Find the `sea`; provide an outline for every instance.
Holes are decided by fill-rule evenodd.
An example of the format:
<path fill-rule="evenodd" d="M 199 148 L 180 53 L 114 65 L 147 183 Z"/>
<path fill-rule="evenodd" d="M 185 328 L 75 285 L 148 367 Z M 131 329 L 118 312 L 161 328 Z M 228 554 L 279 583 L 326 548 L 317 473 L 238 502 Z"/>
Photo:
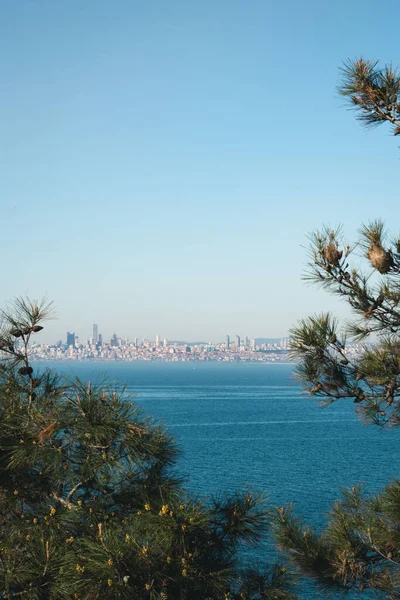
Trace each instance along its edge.
<path fill-rule="evenodd" d="M 385 430 L 362 424 L 355 413 L 355 405 L 350 401 L 341 401 L 323 408 L 311 397 L 303 392 L 301 385 L 294 375 L 294 365 L 290 363 L 158 362 L 61 362 L 49 364 L 50 368 L 83 380 L 95 382 L 105 375 L 119 386 L 124 384 L 144 413 L 163 423 L 175 437 L 181 452 L 177 467 L 185 477 L 187 488 L 196 496 L 214 496 L 245 488 L 266 493 L 271 505 L 283 506 L 293 502 L 296 513 L 317 529 L 323 528 L 330 508 L 342 489 L 361 483 L 369 493 L 377 492 L 392 479 L 400 476 L 398 467 L 400 434 L 399 429 Z M 299 596 L 305 600 L 313 600 L 328 595 L 309 584 L 299 588 Z M 276 560 L 276 552 L 268 541 L 255 557 L 266 562 Z M 342 594 L 334 592 L 328 597 L 341 598 Z M 355 598 L 359 595 L 346 594 L 346 599 Z"/>

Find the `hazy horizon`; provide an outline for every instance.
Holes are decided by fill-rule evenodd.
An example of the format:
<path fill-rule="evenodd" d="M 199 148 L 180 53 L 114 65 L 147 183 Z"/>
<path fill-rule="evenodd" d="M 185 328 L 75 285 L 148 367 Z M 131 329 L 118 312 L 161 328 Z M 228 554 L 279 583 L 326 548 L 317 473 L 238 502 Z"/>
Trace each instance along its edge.
<path fill-rule="evenodd" d="M 396 29 L 399 4 L 389 0 L 382 12 L 369 2 L 275 2 L 260 0 L 191 3 L 175 0 L 165 3 L 154 1 L 83 2 L 54 3 L 49 0 L 2 2 L 1 41 L 3 52 L 1 110 L 3 142 L 1 215 L 4 226 L 0 238 L 4 284 L 0 291 L 0 307 L 17 295 L 54 300 L 58 319 L 48 323 L 38 341 L 64 340 L 67 331 L 76 331 L 83 340 L 90 337 L 93 322 L 106 339 L 114 332 L 129 337 L 223 340 L 226 335 L 285 337 L 296 320 L 324 309 L 345 316 L 344 306 L 321 291 L 304 285 L 300 278 L 307 261 L 307 233 L 325 223 L 343 223 L 347 239 L 352 241 L 361 223 L 380 217 L 390 225 L 397 202 L 398 146 L 388 129 L 364 130 L 335 93 L 343 60 L 361 56 L 399 64 Z"/>

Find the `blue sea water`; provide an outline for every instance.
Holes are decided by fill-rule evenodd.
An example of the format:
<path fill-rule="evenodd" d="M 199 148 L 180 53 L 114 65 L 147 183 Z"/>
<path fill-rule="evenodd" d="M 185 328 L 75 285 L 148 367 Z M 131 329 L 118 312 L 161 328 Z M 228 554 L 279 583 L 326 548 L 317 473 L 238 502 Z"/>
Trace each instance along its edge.
<path fill-rule="evenodd" d="M 341 489 L 362 482 L 370 492 L 378 491 L 392 478 L 399 477 L 398 466 L 400 430 L 382 431 L 372 426 L 363 426 L 355 415 L 355 404 L 343 401 L 322 409 L 303 392 L 293 373 L 293 364 L 216 363 L 74 362 L 53 364 L 51 367 L 82 379 L 94 381 L 104 374 L 125 384 L 145 413 L 164 423 L 175 436 L 182 453 L 178 468 L 185 473 L 188 487 L 196 494 L 213 494 L 247 486 L 267 493 L 272 503 L 280 506 L 292 502 L 296 503 L 296 511 L 316 527 L 322 527 L 331 504 L 338 496 Z M 315 590 L 308 587 L 303 596 L 306 600 L 321 597 Z"/>

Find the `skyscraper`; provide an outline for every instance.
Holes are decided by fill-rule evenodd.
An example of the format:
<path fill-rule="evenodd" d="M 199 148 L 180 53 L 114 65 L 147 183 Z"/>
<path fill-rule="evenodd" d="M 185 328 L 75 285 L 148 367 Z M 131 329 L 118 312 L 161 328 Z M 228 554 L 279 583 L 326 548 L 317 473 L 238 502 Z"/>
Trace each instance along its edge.
<path fill-rule="evenodd" d="M 240 342 L 241 344 L 240 336 L 238 335 L 236 335 L 235 346 L 238 348 L 240 348 Z"/>
<path fill-rule="evenodd" d="M 228 335 L 226 335 L 226 348 L 228 348 L 229 350 L 230 344 L 230 336 Z"/>
<path fill-rule="evenodd" d="M 97 324 L 93 324 L 93 343 L 96 344 L 98 343 L 98 326 Z"/>
<path fill-rule="evenodd" d="M 157 348 L 160 346 L 160 340 L 159 335 L 156 335 L 156 337 L 155 344 Z"/>
<path fill-rule="evenodd" d="M 67 337 L 66 342 L 68 347 L 70 346 L 75 347 L 75 332 L 72 333 L 68 332 L 67 333 Z"/>

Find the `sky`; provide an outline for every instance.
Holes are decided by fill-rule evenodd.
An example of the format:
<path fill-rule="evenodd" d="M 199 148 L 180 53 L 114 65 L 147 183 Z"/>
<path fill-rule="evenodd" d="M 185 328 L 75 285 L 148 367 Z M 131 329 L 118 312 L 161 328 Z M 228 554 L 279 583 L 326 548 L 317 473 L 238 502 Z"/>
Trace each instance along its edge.
<path fill-rule="evenodd" d="M 0 307 L 18 295 L 54 300 L 57 318 L 46 325 L 39 341 L 65 340 L 66 331 L 75 331 L 82 340 L 90 336 L 95 322 L 106 340 L 113 334 L 135 337 L 222 341 L 226 335 L 282 337 L 299 318 L 328 309 L 345 319 L 347 307 L 321 290 L 306 286 L 301 278 L 307 264 L 307 233 L 324 225 L 342 223 L 348 241 L 353 241 L 361 224 L 382 217 L 394 233 L 398 233 L 398 179 L 400 150 L 388 127 L 365 131 L 336 94 L 341 65 L 348 58 L 372 58 L 399 64 L 398 40 L 399 2 L 389 0 L 382 11 L 370 0 L 290 0 L 283 2 L 264 0 L 145 0 L 67 0 L 2 0 L 0 26 L 1 65 L 0 228 L 1 272 Z"/>

